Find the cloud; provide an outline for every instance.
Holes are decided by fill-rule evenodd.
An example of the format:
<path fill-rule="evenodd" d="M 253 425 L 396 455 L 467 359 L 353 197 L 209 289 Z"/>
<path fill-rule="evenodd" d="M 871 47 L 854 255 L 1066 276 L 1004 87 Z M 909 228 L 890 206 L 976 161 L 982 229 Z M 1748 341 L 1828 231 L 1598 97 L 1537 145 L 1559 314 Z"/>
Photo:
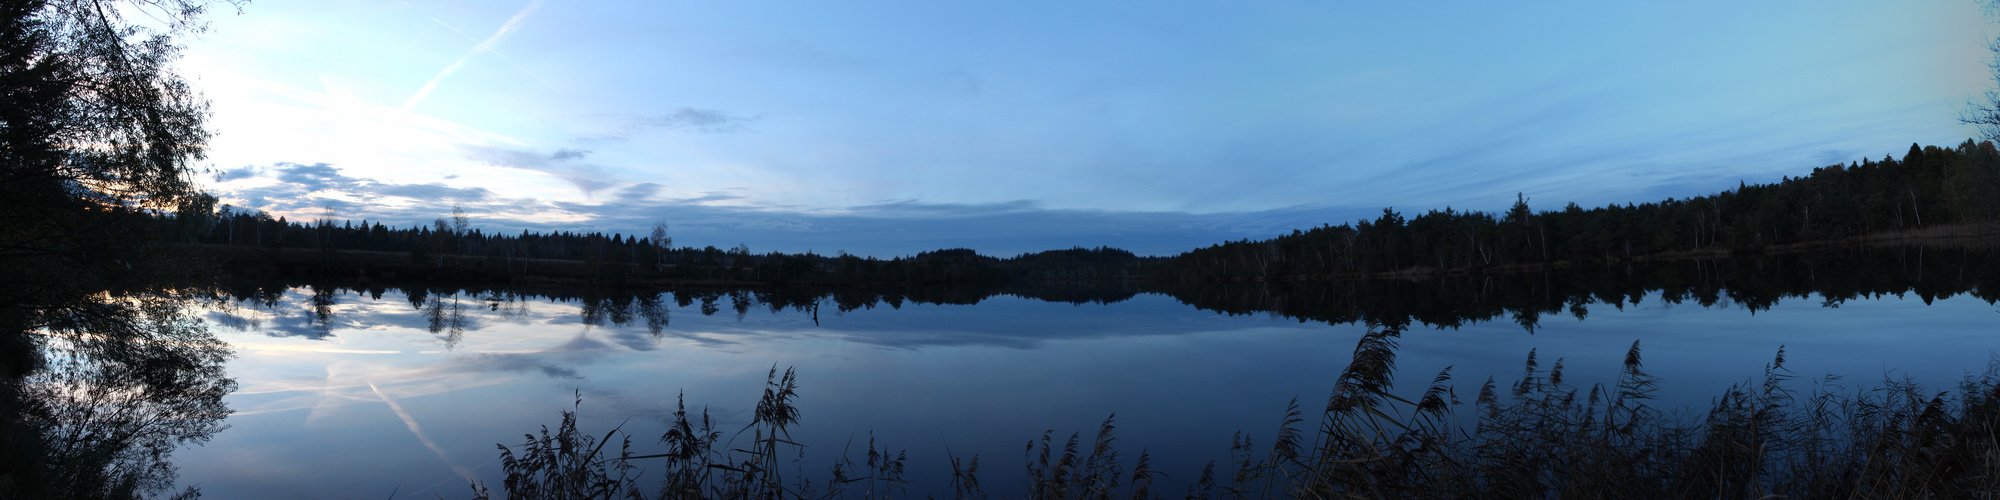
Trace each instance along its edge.
<path fill-rule="evenodd" d="M 1838 165 L 1856 161 L 1861 156 L 1861 150 L 1855 149 L 1826 149 L 1814 155 L 1814 159 L 1821 163 L 1828 165 Z"/>
<path fill-rule="evenodd" d="M 849 207 L 852 211 L 891 214 L 956 215 L 980 215 L 1023 211 L 1038 209 L 1040 204 L 1031 200 L 1016 200 L 1004 202 L 977 204 L 945 203 L 926 203 L 915 200 L 902 200 L 884 203 Z"/>
<path fill-rule="evenodd" d="M 219 172 L 215 175 L 216 182 L 228 182 L 236 180 L 254 177 L 263 174 L 263 169 L 253 166 L 246 166 L 234 169 L 226 169 Z"/>
<path fill-rule="evenodd" d="M 289 314 L 275 316 L 267 323 L 262 326 L 262 330 L 265 335 L 273 337 L 296 337 L 314 340 L 321 340 L 331 335 L 331 331 L 336 328 L 335 323 L 324 323 L 316 321 L 311 314 Z M 336 317 L 339 324 L 338 328 L 345 328 L 354 326 Z"/>
<path fill-rule="evenodd" d="M 478 187 L 466 188 L 454 188 L 437 183 L 411 184 L 383 185 L 374 191 L 383 195 L 422 199 L 466 201 L 479 201 L 487 199 L 492 193 L 487 189 Z"/>
<path fill-rule="evenodd" d="M 477 353 L 453 359 L 446 370 L 460 372 L 531 372 L 558 379 L 582 379 L 581 373 L 570 365 L 588 364 L 605 353 L 617 349 L 612 345 L 580 334 L 568 341 L 550 348 L 528 353 Z"/>
<path fill-rule="evenodd" d="M 234 198 L 244 208 L 297 213 L 331 207 L 345 215 L 355 215 L 359 212 L 373 210 L 379 214 L 381 205 L 410 206 L 413 201 L 424 213 L 413 220 L 423 220 L 448 211 L 448 204 L 440 211 L 422 205 L 450 203 L 514 201 L 501 200 L 490 191 L 481 187 L 458 188 L 438 183 L 412 184 L 386 183 L 367 178 L 357 178 L 344 175 L 338 167 L 324 163 L 309 164 L 281 162 L 265 167 L 245 167 L 228 171 L 234 178 L 243 178 L 245 172 L 256 172 L 256 176 L 270 176 L 279 182 L 273 184 L 233 190 L 221 189 L 219 193 L 226 198 Z M 406 202 L 387 203 L 389 198 L 402 199 Z"/>
<path fill-rule="evenodd" d="M 573 149 L 559 149 L 552 153 L 542 153 L 528 150 L 477 145 L 467 145 L 461 147 L 471 159 L 496 166 L 542 172 L 564 179 L 577 187 L 587 196 L 617 184 L 602 168 L 595 165 L 575 162 L 590 152 Z"/>
<path fill-rule="evenodd" d="M 488 353 L 475 355 L 455 361 L 460 369 L 477 372 L 535 372 L 554 379 L 582 379 L 581 373 L 575 369 L 557 365 L 533 355 L 506 353 Z"/>
<path fill-rule="evenodd" d="M 618 190 L 615 194 L 619 199 L 627 201 L 634 201 L 647 199 L 657 194 L 663 187 L 654 183 L 641 183 L 625 187 Z"/>
<path fill-rule="evenodd" d="M 696 197 L 677 199 L 672 201 L 672 203 L 679 204 L 699 204 L 716 201 L 724 201 L 744 199 L 745 197 L 716 191 L 710 191 Z"/>
<path fill-rule="evenodd" d="M 746 125 L 756 119 L 731 115 L 721 111 L 687 107 L 682 107 L 671 113 L 637 119 L 636 124 L 651 128 L 662 128 L 672 130 L 683 130 L 710 133 L 734 132 L 744 130 Z"/>
<path fill-rule="evenodd" d="M 340 175 L 337 170 L 325 163 L 319 163 L 307 165 L 287 163 L 281 163 L 277 169 L 279 173 L 278 180 L 296 185 L 304 188 L 309 192 L 351 186 L 355 184 L 354 179 Z"/>
<path fill-rule="evenodd" d="M 630 115 L 613 116 L 612 132 L 584 137 L 583 142 L 612 142 L 628 140 L 642 133 L 653 130 L 662 130 L 672 132 L 686 132 L 710 134 L 721 134 L 747 131 L 750 124 L 763 119 L 758 116 L 742 116 L 719 110 L 690 107 L 680 107 L 671 112 L 663 114 L 634 116 Z"/>

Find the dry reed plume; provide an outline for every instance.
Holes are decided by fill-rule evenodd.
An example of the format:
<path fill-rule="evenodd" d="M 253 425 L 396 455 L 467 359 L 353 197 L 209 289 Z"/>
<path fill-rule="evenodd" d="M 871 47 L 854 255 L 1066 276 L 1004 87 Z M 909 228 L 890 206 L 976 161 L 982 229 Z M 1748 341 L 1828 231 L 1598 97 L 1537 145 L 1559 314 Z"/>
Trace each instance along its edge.
<path fill-rule="evenodd" d="M 1546 369 L 1530 350 L 1521 379 L 1502 388 L 1489 377 L 1472 404 L 1469 426 L 1459 419 L 1460 402 L 1446 367 L 1413 401 L 1392 393 L 1399 327 L 1376 327 L 1364 335 L 1312 428 L 1295 397 L 1267 448 L 1238 432 L 1221 476 L 1212 462 L 1185 486 L 1186 498 L 2000 498 L 2000 360 L 1951 391 L 1932 392 L 1908 380 L 1889 380 L 1876 387 L 1850 389 L 1830 375 L 1797 390 L 1781 348 L 1759 383 L 1737 384 L 1718 396 L 1702 419 L 1683 418 L 1651 407 L 1657 381 L 1642 369 L 1640 345 L 1635 341 L 1614 384 L 1580 387 L 1567 383 L 1560 358 Z M 614 458 L 602 452 L 618 431 L 596 438 L 579 434 L 568 411 L 558 431 L 529 437 L 519 458 L 502 446 L 508 498 L 649 498 L 639 486 L 636 462 L 664 458 L 657 498 L 891 498 L 908 495 L 901 452 L 892 456 L 870 439 L 865 461 L 838 460 L 825 484 L 816 486 L 801 473 L 780 477 L 786 454 L 804 454 L 787 430 L 797 419 L 795 373 L 773 368 L 748 431 L 750 446 L 729 449 L 706 415 L 691 419 L 683 403 L 672 428 L 661 438 L 666 454 L 632 456 L 628 438 Z M 1036 499 L 1161 498 L 1148 455 L 1142 451 L 1128 471 L 1116 446 L 1114 420 L 1108 417 L 1088 442 L 1078 433 L 1058 442 L 1053 430 L 1028 443 L 1022 496 Z M 950 496 L 987 499 L 979 474 L 979 457 L 951 457 Z"/>

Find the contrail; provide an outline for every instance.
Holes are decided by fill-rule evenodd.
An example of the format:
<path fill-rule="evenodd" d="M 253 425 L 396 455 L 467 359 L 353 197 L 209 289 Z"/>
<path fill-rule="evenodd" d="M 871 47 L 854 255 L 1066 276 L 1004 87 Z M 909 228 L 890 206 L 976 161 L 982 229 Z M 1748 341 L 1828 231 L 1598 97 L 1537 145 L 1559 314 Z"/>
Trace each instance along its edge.
<path fill-rule="evenodd" d="M 433 92 L 438 84 L 445 78 L 466 64 L 472 56 L 489 51 L 522 25 L 531 14 L 541 6 L 543 0 L 535 0 L 518 12 L 489 37 L 476 45 L 454 62 L 444 68 L 424 84 L 417 93 L 412 96 L 402 105 L 401 109 L 410 110 Z"/>
<path fill-rule="evenodd" d="M 490 50 L 489 52 L 494 55 L 499 57 L 517 69 L 553 89 L 560 91 L 553 83 L 541 77 L 536 73 L 513 61 L 503 53 L 497 50 Z M 433 21 L 460 35 L 469 41 L 480 42 L 478 39 L 474 38 L 444 21 L 433 18 Z"/>
<path fill-rule="evenodd" d="M 365 381 L 374 393 L 385 402 L 419 440 L 439 457 L 449 467 L 469 482 L 476 480 L 470 470 L 455 463 L 446 455 L 445 451 L 427 436 L 416 421 L 397 403 L 380 390 L 370 381 Z"/>

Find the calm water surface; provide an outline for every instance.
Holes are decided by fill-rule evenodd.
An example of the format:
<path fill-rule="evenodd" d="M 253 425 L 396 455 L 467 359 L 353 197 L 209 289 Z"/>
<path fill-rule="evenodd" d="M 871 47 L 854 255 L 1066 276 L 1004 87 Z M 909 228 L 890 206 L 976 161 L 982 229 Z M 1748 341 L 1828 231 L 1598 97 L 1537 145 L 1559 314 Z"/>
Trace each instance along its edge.
<path fill-rule="evenodd" d="M 276 297 L 212 307 L 206 317 L 238 351 L 228 370 L 242 388 L 227 401 L 236 412 L 212 442 L 176 453 L 182 483 L 199 485 L 210 498 L 467 497 L 469 480 L 500 488 L 496 443 L 518 447 L 525 434 L 556 423 L 581 395 L 580 428 L 596 436 L 622 424 L 638 453 L 652 453 L 681 394 L 693 410 L 706 407 L 728 433 L 744 426 L 770 369 L 796 368 L 801 381 L 799 440 L 808 447 L 799 466 L 816 478 L 843 452 L 859 461 L 869 440 L 907 453 L 912 494 L 944 490 L 950 472 L 945 454 L 979 455 L 988 490 L 1011 492 L 1022 479 L 1023 444 L 1049 431 L 1090 434 L 1115 412 L 1119 447 L 1129 457 L 1148 450 L 1169 489 L 1187 483 L 1209 461 L 1226 461 L 1232 434 L 1239 430 L 1266 444 L 1293 396 L 1309 411 L 1321 405 L 1367 326 L 1202 311 L 1164 295 L 1142 294 L 1118 303 L 1079 305 L 996 295 L 973 305 L 901 304 L 840 312 L 769 308 L 750 300 L 740 312 L 725 294 L 714 307 L 677 306 L 669 293 L 652 319 L 585 309 L 579 301 L 436 294 L 337 292 L 298 287 Z M 1758 312 L 1730 304 L 1669 304 L 1654 295 L 1619 307 L 1592 305 L 1586 319 L 1544 316 L 1532 332 L 1508 321 L 1475 322 L 1451 330 L 1416 324 L 1402 337 L 1397 392 L 1418 394 L 1438 371 L 1451 366 L 1461 400 L 1470 403 L 1488 376 L 1504 384 L 1520 376 L 1527 352 L 1536 349 L 1545 368 L 1561 357 L 1571 380 L 1586 383 L 1611 380 L 1631 343 L 1642 341 L 1648 370 L 1661 377 L 1666 403 L 1700 408 L 1731 384 L 1753 379 L 1782 345 L 1801 380 L 1840 373 L 1853 388 L 1904 376 L 1944 389 L 1963 375 L 1984 370 L 1997 349 L 1994 304 L 1966 295 L 1932 301 L 1890 295 L 1826 307 L 1818 297 L 1793 298 Z"/>

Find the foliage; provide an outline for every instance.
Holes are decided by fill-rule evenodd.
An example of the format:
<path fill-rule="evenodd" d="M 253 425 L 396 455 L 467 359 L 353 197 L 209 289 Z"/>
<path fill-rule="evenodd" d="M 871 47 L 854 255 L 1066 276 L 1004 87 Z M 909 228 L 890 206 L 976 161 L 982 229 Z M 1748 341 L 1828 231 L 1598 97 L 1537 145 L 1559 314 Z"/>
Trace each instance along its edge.
<path fill-rule="evenodd" d="M 1138 277 L 1151 260 L 1111 248 L 1052 251 L 1004 259 L 980 255 L 970 249 L 947 249 L 888 259 L 847 255 L 756 253 L 741 245 L 731 249 L 672 247 L 663 226 L 656 226 L 653 236 L 645 238 L 617 234 L 559 231 L 545 234 L 525 231 L 518 235 L 493 234 L 441 222 L 396 229 L 371 221 L 294 221 L 224 205 L 202 243 L 227 247 L 277 249 L 316 249 L 327 251 L 407 252 L 412 267 L 428 270 L 470 270 L 493 279 L 544 273 L 548 261 L 582 262 L 591 285 L 624 286 L 637 279 L 714 281 L 775 284 L 865 284 L 946 285 L 1004 284 L 1011 279 L 1068 280 Z"/>
<path fill-rule="evenodd" d="M 1763 185 L 1740 184 L 1738 188 L 1707 196 L 1584 209 L 1572 203 L 1560 210 L 1533 212 L 1523 196 L 1502 216 L 1475 211 L 1433 210 L 1408 218 L 1389 208 L 1378 218 L 1299 231 L 1267 240 L 1228 242 L 1186 252 L 1159 267 L 1171 278 L 1193 281 L 1312 279 L 1391 273 L 1480 272 L 1485 270 L 1581 263 L 1622 263 L 1655 256 L 1754 253 L 1775 246 L 1799 243 L 1847 241 L 1870 235 L 1917 230 L 1992 232 L 1989 228 L 2000 219 L 2000 154 L 1991 143 L 1967 141 L 1953 148 L 1912 146 L 1900 161 L 1892 157 L 1813 169 L 1812 174 Z"/>
<path fill-rule="evenodd" d="M 0 0 L 0 165 L 0 280 L 0 452 L 0 498 L 92 498 L 149 496 L 172 486 L 173 470 L 166 457 L 179 444 L 202 442 L 215 432 L 227 411 L 220 398 L 234 388 L 219 367 L 227 352 L 197 321 L 178 312 L 185 302 L 206 297 L 207 273 L 183 244 L 209 233 L 213 200 L 191 183 L 208 140 L 206 103 L 169 67 L 179 51 L 174 36 L 200 30 L 206 2 L 198 0 Z M 143 15 L 160 27 L 147 30 L 125 20 L 124 15 Z"/>

